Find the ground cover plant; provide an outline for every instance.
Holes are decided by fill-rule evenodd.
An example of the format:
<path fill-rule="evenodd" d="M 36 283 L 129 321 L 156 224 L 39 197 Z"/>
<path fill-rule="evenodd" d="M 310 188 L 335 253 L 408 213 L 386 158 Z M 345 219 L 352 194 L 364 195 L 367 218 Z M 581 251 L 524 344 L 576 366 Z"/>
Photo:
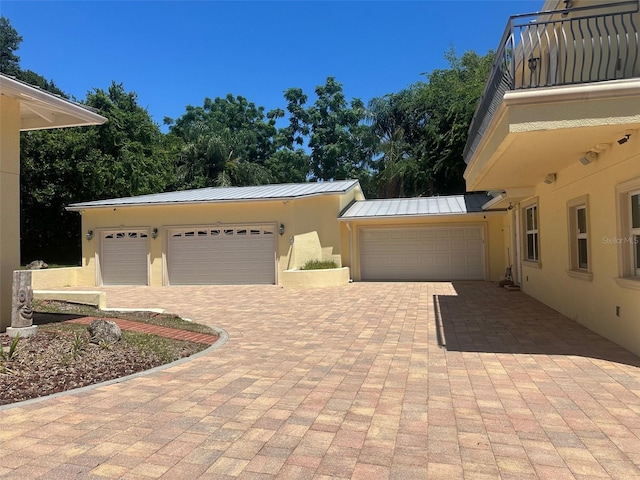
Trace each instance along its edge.
<path fill-rule="evenodd" d="M 168 363 L 204 350 L 208 345 L 123 330 L 121 342 L 92 344 L 86 326 L 64 322 L 71 319 L 85 317 L 116 318 L 215 335 L 214 331 L 208 327 L 186 321 L 174 315 L 145 312 L 103 312 L 89 306 L 60 302 L 35 302 L 34 323 L 39 324 L 38 333 L 28 338 L 11 339 L 5 334 L 0 335 L 0 405 L 26 400 L 118 378 Z"/>
<path fill-rule="evenodd" d="M 301 268 L 301 270 L 311 270 L 326 269 L 330 269 L 339 268 L 336 262 L 332 260 L 308 260 Z"/>

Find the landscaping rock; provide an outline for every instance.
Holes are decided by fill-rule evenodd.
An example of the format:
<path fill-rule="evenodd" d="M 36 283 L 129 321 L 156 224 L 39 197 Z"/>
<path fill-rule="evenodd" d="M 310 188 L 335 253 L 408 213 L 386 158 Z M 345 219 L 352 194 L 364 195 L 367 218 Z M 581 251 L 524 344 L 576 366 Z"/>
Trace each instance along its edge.
<path fill-rule="evenodd" d="M 116 343 L 121 340 L 122 336 L 121 330 L 115 322 L 102 319 L 96 319 L 91 322 L 87 328 L 88 331 L 91 338 L 91 343 L 98 344 L 102 342 L 111 343 Z"/>
<path fill-rule="evenodd" d="M 26 265 L 26 270 L 31 270 L 46 269 L 48 268 L 48 264 L 41 260 L 35 260 Z"/>

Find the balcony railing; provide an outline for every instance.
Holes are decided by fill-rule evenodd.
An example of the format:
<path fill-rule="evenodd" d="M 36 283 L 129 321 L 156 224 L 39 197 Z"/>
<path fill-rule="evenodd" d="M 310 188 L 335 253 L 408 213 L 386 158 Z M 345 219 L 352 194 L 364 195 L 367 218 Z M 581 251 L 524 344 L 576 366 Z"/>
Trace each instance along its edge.
<path fill-rule="evenodd" d="M 494 60 L 493 67 L 469 129 L 468 139 L 464 152 L 464 160 L 468 163 L 507 91 L 597 82 L 612 80 L 640 77 L 639 42 L 637 24 L 638 0 L 629 0 L 555 11 L 516 15 L 510 18 Z"/>

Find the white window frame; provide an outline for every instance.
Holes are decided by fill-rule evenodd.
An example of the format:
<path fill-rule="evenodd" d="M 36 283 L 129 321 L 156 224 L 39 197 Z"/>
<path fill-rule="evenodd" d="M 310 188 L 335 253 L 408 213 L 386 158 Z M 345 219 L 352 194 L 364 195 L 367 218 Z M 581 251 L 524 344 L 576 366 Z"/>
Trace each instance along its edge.
<path fill-rule="evenodd" d="M 640 290 L 640 269 L 637 268 L 639 263 L 637 246 L 637 242 L 640 242 L 640 226 L 634 228 L 632 222 L 632 215 L 631 200 L 633 196 L 640 195 L 640 177 L 620 184 L 616 186 L 617 204 L 618 236 L 614 239 L 606 238 L 607 243 L 613 243 L 617 244 L 618 252 L 618 277 L 614 279 L 619 286 L 636 290 Z"/>
<path fill-rule="evenodd" d="M 631 263 L 630 270 L 632 276 L 640 278 L 640 252 L 637 245 L 640 243 L 640 223 L 636 226 L 633 225 L 633 204 L 632 199 L 637 196 L 640 200 L 640 190 L 637 191 L 629 192 L 628 197 L 628 203 L 629 213 L 628 222 L 629 242 L 630 250 L 629 259 Z"/>
<path fill-rule="evenodd" d="M 540 211 L 538 199 L 536 198 L 526 203 L 521 204 L 522 218 L 522 234 L 523 251 L 524 255 L 522 260 L 524 264 L 541 267 L 540 240 Z M 533 211 L 533 225 L 529 229 L 528 220 L 528 212 Z M 529 242 L 530 235 L 533 239 L 533 258 L 530 257 Z"/>
<path fill-rule="evenodd" d="M 590 236 L 591 228 L 589 218 L 588 194 L 571 200 L 567 202 L 568 222 L 569 246 L 569 268 L 566 273 L 572 277 L 588 281 L 592 281 L 593 277 L 591 270 L 591 241 Z M 586 253 L 587 262 L 586 267 L 580 264 L 580 240 L 584 240 L 586 244 Z M 580 211 L 584 211 L 585 221 L 585 231 L 581 232 L 579 228 L 579 220 L 578 216 Z"/>

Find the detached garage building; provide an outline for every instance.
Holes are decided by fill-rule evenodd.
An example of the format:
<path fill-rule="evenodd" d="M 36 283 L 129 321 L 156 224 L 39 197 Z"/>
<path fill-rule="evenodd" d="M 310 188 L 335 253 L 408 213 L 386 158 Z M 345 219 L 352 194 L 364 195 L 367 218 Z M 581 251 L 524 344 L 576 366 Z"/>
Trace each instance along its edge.
<path fill-rule="evenodd" d="M 505 262 L 503 250 L 503 211 L 488 211 L 483 208 L 492 198 L 482 194 L 468 194 L 452 196 L 373 200 L 356 202 L 341 214 L 339 221 L 349 226 L 351 234 L 351 266 L 354 279 L 364 281 L 443 281 L 466 280 L 498 280 L 504 272 Z"/>
<path fill-rule="evenodd" d="M 297 269 L 309 260 L 333 260 L 340 266 L 350 267 L 351 279 L 368 281 L 498 280 L 505 271 L 502 223 L 505 213 L 484 211 L 483 206 L 492 198 L 482 195 L 365 201 L 358 180 L 332 182 L 201 189 L 80 203 L 69 206 L 68 210 L 81 212 L 83 237 L 83 266 L 72 270 L 63 281 L 68 285 L 106 285 L 283 284 L 284 272 Z M 38 287 L 52 288 L 56 285 L 47 284 Z"/>

